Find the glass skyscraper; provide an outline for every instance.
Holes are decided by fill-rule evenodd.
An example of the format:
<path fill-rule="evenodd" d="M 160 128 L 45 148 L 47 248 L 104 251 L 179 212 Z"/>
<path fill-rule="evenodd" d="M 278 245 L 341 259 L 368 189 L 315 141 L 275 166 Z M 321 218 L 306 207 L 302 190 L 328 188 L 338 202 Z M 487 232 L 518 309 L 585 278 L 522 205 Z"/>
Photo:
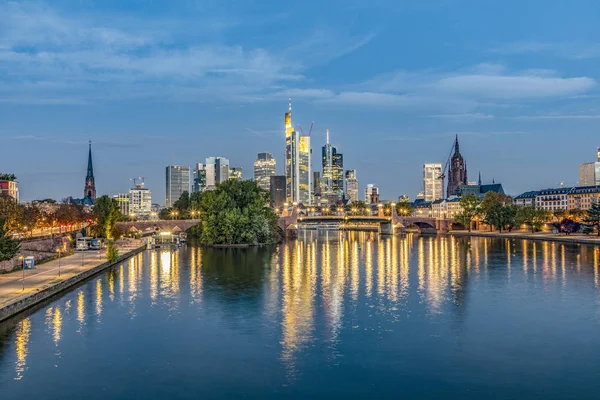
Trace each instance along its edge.
<path fill-rule="evenodd" d="M 286 186 L 287 198 L 289 203 L 297 202 L 306 205 L 311 205 L 311 159 L 310 136 L 301 136 L 299 132 L 294 129 L 292 124 L 291 105 L 290 101 L 288 110 L 285 114 L 285 127 L 286 149 L 285 154 L 286 158 L 285 165 Z"/>
<path fill-rule="evenodd" d="M 353 203 L 358 201 L 358 182 L 356 174 L 356 170 L 347 170 L 345 173 L 345 179 L 346 187 L 345 194 L 347 199 L 349 203 Z"/>
<path fill-rule="evenodd" d="M 442 163 L 430 163 L 428 164 L 424 164 L 423 169 L 423 188 L 424 200 L 428 202 L 432 202 L 443 198 L 443 182 L 441 178 L 442 174 Z"/>
<path fill-rule="evenodd" d="M 270 177 L 276 175 L 276 161 L 271 153 L 262 152 L 264 153 L 258 153 L 257 158 L 254 163 L 254 178 L 258 185 L 262 188 L 266 190 L 270 190 Z"/>
<path fill-rule="evenodd" d="M 205 166 L 201 163 L 196 163 L 196 166 L 194 170 L 193 177 L 193 192 L 202 192 L 206 190 L 206 170 Z"/>
<path fill-rule="evenodd" d="M 166 169 L 166 196 L 165 207 L 172 207 L 174 203 L 178 200 L 184 191 L 190 191 L 190 167 L 186 166 L 168 166 Z"/>
<path fill-rule="evenodd" d="M 218 157 L 210 157 L 206 158 L 205 166 L 206 172 L 206 190 L 214 190 L 217 184 L 224 182 L 229 179 L 230 168 L 228 159 L 224 157 L 216 156 Z"/>

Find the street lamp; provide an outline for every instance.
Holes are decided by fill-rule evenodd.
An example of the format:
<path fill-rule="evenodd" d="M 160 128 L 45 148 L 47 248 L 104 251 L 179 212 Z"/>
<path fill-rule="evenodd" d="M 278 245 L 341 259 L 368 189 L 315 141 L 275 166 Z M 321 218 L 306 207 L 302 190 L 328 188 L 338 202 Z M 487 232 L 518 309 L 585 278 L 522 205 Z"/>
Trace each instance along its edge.
<path fill-rule="evenodd" d="M 60 274 L 61 260 L 61 249 L 60 247 L 56 250 L 58 253 L 58 275 L 60 278 L 61 272 Z"/>
<path fill-rule="evenodd" d="M 22 289 L 24 292 L 24 287 L 25 269 L 24 256 L 22 255 L 18 257 L 21 261 L 22 267 Z"/>

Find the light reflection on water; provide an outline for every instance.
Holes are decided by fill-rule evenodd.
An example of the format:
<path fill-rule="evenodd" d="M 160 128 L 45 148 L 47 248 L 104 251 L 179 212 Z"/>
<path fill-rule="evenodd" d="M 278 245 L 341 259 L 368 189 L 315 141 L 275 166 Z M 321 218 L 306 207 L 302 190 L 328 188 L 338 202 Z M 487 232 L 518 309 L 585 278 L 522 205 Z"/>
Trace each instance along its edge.
<path fill-rule="evenodd" d="M 180 250 L 160 249 L 135 256 L 7 328 L 0 346 L 0 387 L 26 398 L 40 394 L 35 390 L 53 379 L 62 383 L 66 376 L 107 371 L 115 356 L 132 374 L 143 364 L 144 389 L 135 378 L 120 384 L 160 399 L 162 378 L 171 374 L 195 390 L 220 390 L 223 398 L 250 391 L 256 395 L 314 393 L 326 382 L 349 396 L 367 388 L 384 393 L 398 382 L 392 376 L 412 377 L 406 388 L 422 395 L 425 382 L 453 382 L 429 388 L 432 397 L 449 389 L 459 397 L 500 396 L 518 392 L 560 397 L 561 374 L 550 368 L 557 359 L 552 346 L 538 336 L 541 329 L 563 348 L 563 361 L 584 376 L 595 351 L 600 351 L 591 332 L 600 327 L 599 249 L 553 243 L 498 239 L 412 236 L 382 238 L 372 233 L 305 232 L 300 239 L 275 248 L 219 250 L 190 245 Z M 226 376 L 218 375 L 219 367 L 239 372 L 239 383 L 219 389 Z M 584 379 L 577 392 L 583 397 L 598 385 Z M 189 370 L 211 371 L 206 377 L 186 375 Z M 498 374 L 511 385 L 499 388 L 494 375 Z M 81 363 L 82 353 L 95 359 L 95 363 Z M 363 387 L 354 381 L 361 370 Z M 547 366 L 529 359 L 547 359 Z M 518 355 L 520 351 L 533 353 L 527 357 Z M 495 362 L 481 364 L 487 357 Z M 97 396 L 90 386 L 90 397 Z"/>

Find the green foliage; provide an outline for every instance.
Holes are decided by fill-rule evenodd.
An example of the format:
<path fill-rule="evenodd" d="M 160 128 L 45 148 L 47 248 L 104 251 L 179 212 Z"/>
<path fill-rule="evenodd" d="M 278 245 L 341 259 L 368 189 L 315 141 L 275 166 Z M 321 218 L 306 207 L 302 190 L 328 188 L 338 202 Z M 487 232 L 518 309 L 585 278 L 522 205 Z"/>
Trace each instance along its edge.
<path fill-rule="evenodd" d="M 0 261 L 10 260 L 17 254 L 20 248 L 20 241 L 11 237 L 9 229 L 7 227 L 7 222 L 5 218 L 0 218 Z"/>
<path fill-rule="evenodd" d="M 408 216 L 412 215 L 414 208 L 411 203 L 405 200 L 398 203 L 397 202 L 396 208 L 397 214 L 400 216 Z"/>
<path fill-rule="evenodd" d="M 97 236 L 112 239 L 113 232 L 116 222 L 123 218 L 120 211 L 118 203 L 116 200 L 105 195 L 96 199 L 93 209 L 94 224 L 92 227 L 92 232 Z"/>
<path fill-rule="evenodd" d="M 350 207 L 349 211 L 354 215 L 364 216 L 370 214 L 369 210 L 365 202 L 361 201 L 357 201 L 352 203 L 349 207 Z"/>
<path fill-rule="evenodd" d="M 13 174 L 4 173 L 0 173 L 0 180 L 13 181 L 14 181 L 17 179 L 15 175 Z"/>
<path fill-rule="evenodd" d="M 542 225 L 546 222 L 548 218 L 548 214 L 545 210 L 537 208 L 534 206 L 525 206 L 517 209 L 515 220 L 517 224 L 525 224 L 530 226 L 532 233 L 540 229 Z"/>
<path fill-rule="evenodd" d="M 112 263 L 116 261 L 119 255 L 119 252 L 114 243 L 111 239 L 108 243 L 107 247 L 106 258 L 110 263 Z"/>
<path fill-rule="evenodd" d="M 202 222 L 202 232 L 200 238 L 201 242 L 207 244 L 250 244 L 275 243 L 280 239 L 277 228 L 278 217 L 268 205 L 269 201 L 269 193 L 261 188 L 253 181 L 245 181 L 229 180 L 218 185 L 216 189 L 202 194 L 200 204 L 200 215 Z"/>
<path fill-rule="evenodd" d="M 506 215 L 504 215 L 505 211 L 503 209 L 504 206 L 511 203 L 511 197 L 495 192 L 487 192 L 482 202 L 481 201 L 480 213 L 483 222 L 491 226 L 489 228 L 495 227 L 501 231 L 504 226 Z"/>
<path fill-rule="evenodd" d="M 12 197 L 4 196 L 0 196 L 0 218 L 3 218 L 5 221 L 6 229 L 13 232 L 20 232 L 23 225 L 23 207 L 18 204 Z"/>
<path fill-rule="evenodd" d="M 598 234 L 599 237 L 600 235 L 600 203 L 594 202 L 591 207 L 591 208 L 586 211 L 587 214 L 584 218 L 584 222 L 587 224 L 597 228 Z"/>
<path fill-rule="evenodd" d="M 43 199 L 37 200 L 34 202 L 39 203 L 56 204 L 57 202 L 56 200 L 49 198 L 45 198 L 47 199 Z"/>
<path fill-rule="evenodd" d="M 478 215 L 480 208 L 481 203 L 475 194 L 467 194 L 461 198 L 460 203 L 462 211 L 455 216 L 456 220 L 467 227 L 469 232 L 471 231 L 471 223 L 474 218 Z"/>

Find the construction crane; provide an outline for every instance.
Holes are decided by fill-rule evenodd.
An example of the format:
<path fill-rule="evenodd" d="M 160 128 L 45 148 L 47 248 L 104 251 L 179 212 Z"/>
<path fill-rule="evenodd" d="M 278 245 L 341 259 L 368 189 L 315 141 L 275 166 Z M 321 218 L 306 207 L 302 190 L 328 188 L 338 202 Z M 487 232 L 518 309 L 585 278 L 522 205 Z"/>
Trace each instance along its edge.
<path fill-rule="evenodd" d="M 130 178 L 130 180 L 132 180 L 134 184 L 134 186 L 137 186 L 137 181 L 141 181 L 141 185 L 143 186 L 144 182 L 144 178 L 146 177 L 133 177 L 135 178 Z"/>
<path fill-rule="evenodd" d="M 314 124 L 314 120 L 311 124 L 308 135 L 305 135 L 310 137 L 311 135 Z M 302 128 L 300 124 L 299 123 L 298 127 L 303 136 L 305 136 Z"/>
<path fill-rule="evenodd" d="M 447 159 L 440 176 L 439 175 L 438 179 L 441 179 L 442 191 L 442 197 L 445 198 L 444 193 L 446 189 L 444 188 L 446 175 L 449 165 L 450 165 L 453 152 L 454 148 L 454 142 L 453 145 L 452 145 Z"/>

